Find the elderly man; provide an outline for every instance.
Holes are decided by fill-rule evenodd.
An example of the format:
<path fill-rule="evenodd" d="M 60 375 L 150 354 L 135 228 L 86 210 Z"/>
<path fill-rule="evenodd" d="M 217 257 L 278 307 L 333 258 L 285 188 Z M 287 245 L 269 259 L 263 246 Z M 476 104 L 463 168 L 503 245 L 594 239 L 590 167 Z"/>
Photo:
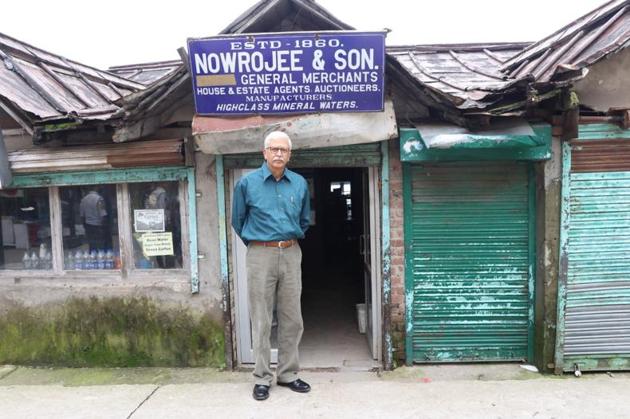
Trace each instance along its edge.
<path fill-rule="evenodd" d="M 301 295 L 301 250 L 297 240 L 303 238 L 309 225 L 310 209 L 308 188 L 305 178 L 285 168 L 291 156 L 292 141 L 286 133 L 274 130 L 265 138 L 263 153 L 265 161 L 260 168 L 244 176 L 235 186 L 232 215 L 232 227 L 247 246 L 248 295 L 255 361 L 253 398 L 257 400 L 267 400 L 273 376 L 270 366 L 270 340 L 274 304 L 276 300 L 278 323 L 278 363 L 276 371 L 277 384 L 301 393 L 310 392 L 310 386 L 298 378 L 299 365 L 298 347 L 303 331 L 300 299 Z"/>

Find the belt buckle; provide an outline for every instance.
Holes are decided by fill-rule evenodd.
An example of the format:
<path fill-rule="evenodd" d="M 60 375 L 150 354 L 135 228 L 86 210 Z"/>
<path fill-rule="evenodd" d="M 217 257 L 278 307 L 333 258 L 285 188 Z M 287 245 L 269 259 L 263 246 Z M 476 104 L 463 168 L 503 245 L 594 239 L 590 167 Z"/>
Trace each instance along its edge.
<path fill-rule="evenodd" d="M 284 241 L 278 241 L 278 248 L 284 248 L 283 245 Z"/>

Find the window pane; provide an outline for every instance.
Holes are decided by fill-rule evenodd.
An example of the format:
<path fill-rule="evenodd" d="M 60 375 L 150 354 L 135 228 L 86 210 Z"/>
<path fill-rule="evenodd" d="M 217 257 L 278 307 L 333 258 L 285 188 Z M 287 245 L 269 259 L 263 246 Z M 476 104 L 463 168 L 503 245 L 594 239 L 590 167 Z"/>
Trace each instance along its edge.
<path fill-rule="evenodd" d="M 160 182 L 158 183 L 144 183 L 130 184 L 129 188 L 131 207 L 134 257 L 136 269 L 171 269 L 182 268 L 181 224 L 179 206 L 179 182 Z"/>
<path fill-rule="evenodd" d="M 76 186 L 60 188 L 64 257 L 64 269 L 69 270 L 120 269 L 116 189 L 115 185 L 95 185 L 93 186 Z"/>
<path fill-rule="evenodd" d="M 51 236 L 48 188 L 35 188 L 33 189 L 17 189 L 0 191 L 0 209 L 1 221 L 0 225 L 2 241 L 2 252 L 0 252 L 0 269 L 14 269 L 18 270 L 31 269 L 52 269 Z"/>

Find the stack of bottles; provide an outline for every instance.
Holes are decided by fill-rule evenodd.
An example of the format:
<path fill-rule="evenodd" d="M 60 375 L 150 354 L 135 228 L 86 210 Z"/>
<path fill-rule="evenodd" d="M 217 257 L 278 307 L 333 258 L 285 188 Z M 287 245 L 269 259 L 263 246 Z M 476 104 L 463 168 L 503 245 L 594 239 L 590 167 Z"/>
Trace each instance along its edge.
<path fill-rule="evenodd" d="M 118 258 L 110 248 L 106 250 L 92 251 L 87 251 L 77 250 L 76 253 L 70 251 L 66 254 L 65 261 L 65 270 L 92 270 L 115 269 L 117 264 L 116 261 Z"/>
<path fill-rule="evenodd" d="M 25 251 L 24 256 L 23 254 L 22 262 L 24 269 L 41 270 L 48 270 L 52 269 L 52 253 L 48 250 L 46 245 L 42 243 L 39 248 L 39 251 L 32 251 L 30 254 L 29 251 Z"/>

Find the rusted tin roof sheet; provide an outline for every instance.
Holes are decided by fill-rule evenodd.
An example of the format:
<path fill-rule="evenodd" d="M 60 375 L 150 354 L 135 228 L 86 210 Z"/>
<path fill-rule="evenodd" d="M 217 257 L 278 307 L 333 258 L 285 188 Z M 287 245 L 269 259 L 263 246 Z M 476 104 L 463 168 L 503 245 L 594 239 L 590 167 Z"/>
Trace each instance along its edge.
<path fill-rule="evenodd" d="M 4 105 L 12 108 L 27 116 L 30 122 L 64 119 L 104 120 L 109 118 L 120 109 L 116 102 L 127 94 L 141 90 L 143 85 L 116 75 L 81 64 L 42 50 L 0 33 L 0 100 Z"/>
<path fill-rule="evenodd" d="M 149 86 L 144 90 L 128 95 L 121 101 L 124 111 L 124 121 L 116 130 L 112 139 L 116 142 L 123 142 L 143 137 L 144 133 L 159 126 L 164 115 L 178 107 L 193 104 L 192 85 L 186 65 L 181 64 L 178 68 L 166 75 Z"/>
<path fill-rule="evenodd" d="M 614 53 L 630 45 L 630 0 L 614 0 L 607 3 L 569 24 L 545 38 L 533 44 L 507 61 L 502 67 L 503 73 L 511 78 L 521 78 L 531 74 L 538 84 L 552 81 L 568 83 L 585 75 L 584 69 L 610 54 Z"/>
<path fill-rule="evenodd" d="M 95 170 L 144 166 L 155 166 L 184 165 L 183 139 L 170 139 L 138 142 L 131 142 L 126 144 L 71 147 L 66 147 L 57 149 L 39 148 L 18 151 L 9 153 L 10 168 L 13 173 L 35 173 L 57 171 Z"/>
<path fill-rule="evenodd" d="M 529 44 L 525 43 L 510 43 L 504 44 L 491 44 L 428 45 L 410 46 L 387 47 L 387 55 L 419 83 L 435 92 L 436 96 L 462 110 L 473 109 L 483 109 L 496 102 L 497 98 L 519 81 L 508 77 L 500 72 L 500 68 L 508 59 L 519 52 Z"/>
<path fill-rule="evenodd" d="M 182 60 L 169 60 L 169 61 L 135 64 L 110 67 L 108 71 L 114 74 L 144 85 L 149 85 L 175 72 L 182 64 Z"/>

